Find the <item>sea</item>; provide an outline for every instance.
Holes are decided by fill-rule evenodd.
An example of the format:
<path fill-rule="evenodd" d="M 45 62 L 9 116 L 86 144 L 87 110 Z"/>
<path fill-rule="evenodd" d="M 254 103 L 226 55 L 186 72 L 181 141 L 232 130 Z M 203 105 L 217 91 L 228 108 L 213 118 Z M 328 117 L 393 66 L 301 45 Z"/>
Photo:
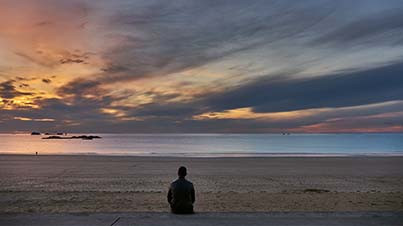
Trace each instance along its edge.
<path fill-rule="evenodd" d="M 86 134 L 102 136 L 101 139 L 86 140 L 76 139 L 65 139 L 61 140 L 43 139 L 44 135 L 17 134 L 0 134 L 0 154 L 24 154 L 33 155 L 37 153 L 41 155 L 109 155 L 132 156 L 162 156 L 185 157 L 254 157 L 321 156 L 403 156 L 403 133 L 363 133 L 341 134 L 336 134 Z M 68 136 L 82 135 L 84 134 L 68 134 Z"/>

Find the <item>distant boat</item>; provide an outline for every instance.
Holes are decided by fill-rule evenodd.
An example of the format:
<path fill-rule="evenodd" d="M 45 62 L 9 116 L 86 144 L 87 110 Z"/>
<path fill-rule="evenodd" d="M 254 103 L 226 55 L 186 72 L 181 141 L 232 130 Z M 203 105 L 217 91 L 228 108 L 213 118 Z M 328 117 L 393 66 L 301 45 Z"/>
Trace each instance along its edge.
<path fill-rule="evenodd" d="M 41 133 L 39 132 L 34 131 L 30 133 L 32 134 L 30 135 L 41 135 Z"/>

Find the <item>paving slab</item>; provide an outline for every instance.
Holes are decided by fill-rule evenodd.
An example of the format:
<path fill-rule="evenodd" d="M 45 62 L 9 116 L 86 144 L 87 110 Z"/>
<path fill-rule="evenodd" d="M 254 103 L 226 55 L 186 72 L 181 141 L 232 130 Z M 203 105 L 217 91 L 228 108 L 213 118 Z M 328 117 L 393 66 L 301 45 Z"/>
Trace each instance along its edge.
<path fill-rule="evenodd" d="M 399 226 L 403 225 L 403 212 L 281 212 L 259 213 L 246 213 L 198 213 L 191 215 L 176 215 L 168 213 L 108 213 L 74 214 L 0 214 L 0 226 L 20 226 L 18 225 L 31 226 L 126 226 L 150 225 L 151 226 L 195 226 L 208 225 L 215 226 L 272 225 L 282 225 L 291 226 L 309 225 L 348 226 L 352 225 L 357 226 L 367 226 L 378 225 Z"/>

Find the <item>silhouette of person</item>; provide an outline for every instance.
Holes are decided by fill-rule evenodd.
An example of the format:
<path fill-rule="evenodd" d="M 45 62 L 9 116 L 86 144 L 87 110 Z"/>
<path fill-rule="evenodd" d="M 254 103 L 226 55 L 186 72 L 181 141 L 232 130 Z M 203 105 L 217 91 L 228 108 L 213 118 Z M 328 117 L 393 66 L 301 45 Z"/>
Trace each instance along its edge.
<path fill-rule="evenodd" d="M 178 179 L 171 183 L 168 193 L 167 198 L 171 208 L 172 213 L 179 214 L 189 214 L 194 213 L 193 209 L 193 205 L 195 201 L 195 192 L 193 184 L 189 181 L 185 179 L 186 174 L 187 176 L 187 171 L 186 167 L 182 166 L 178 170 Z"/>

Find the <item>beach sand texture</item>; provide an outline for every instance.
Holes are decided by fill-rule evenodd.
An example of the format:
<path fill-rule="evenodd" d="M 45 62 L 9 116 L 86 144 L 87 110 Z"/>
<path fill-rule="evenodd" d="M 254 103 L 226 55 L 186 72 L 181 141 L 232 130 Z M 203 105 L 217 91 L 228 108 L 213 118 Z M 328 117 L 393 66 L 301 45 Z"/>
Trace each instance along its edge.
<path fill-rule="evenodd" d="M 166 193 L 170 182 L 176 179 L 177 168 L 182 165 L 188 167 L 189 179 L 194 183 L 196 190 L 196 211 L 203 212 L 216 211 L 220 212 L 299 211 L 403 211 L 403 157 L 299 157 L 233 158 L 126 157 L 96 156 L 55 156 L 0 155 L 0 213 L 67 213 L 90 212 L 127 212 L 140 211 L 163 212 L 170 211 L 166 199 Z"/>

